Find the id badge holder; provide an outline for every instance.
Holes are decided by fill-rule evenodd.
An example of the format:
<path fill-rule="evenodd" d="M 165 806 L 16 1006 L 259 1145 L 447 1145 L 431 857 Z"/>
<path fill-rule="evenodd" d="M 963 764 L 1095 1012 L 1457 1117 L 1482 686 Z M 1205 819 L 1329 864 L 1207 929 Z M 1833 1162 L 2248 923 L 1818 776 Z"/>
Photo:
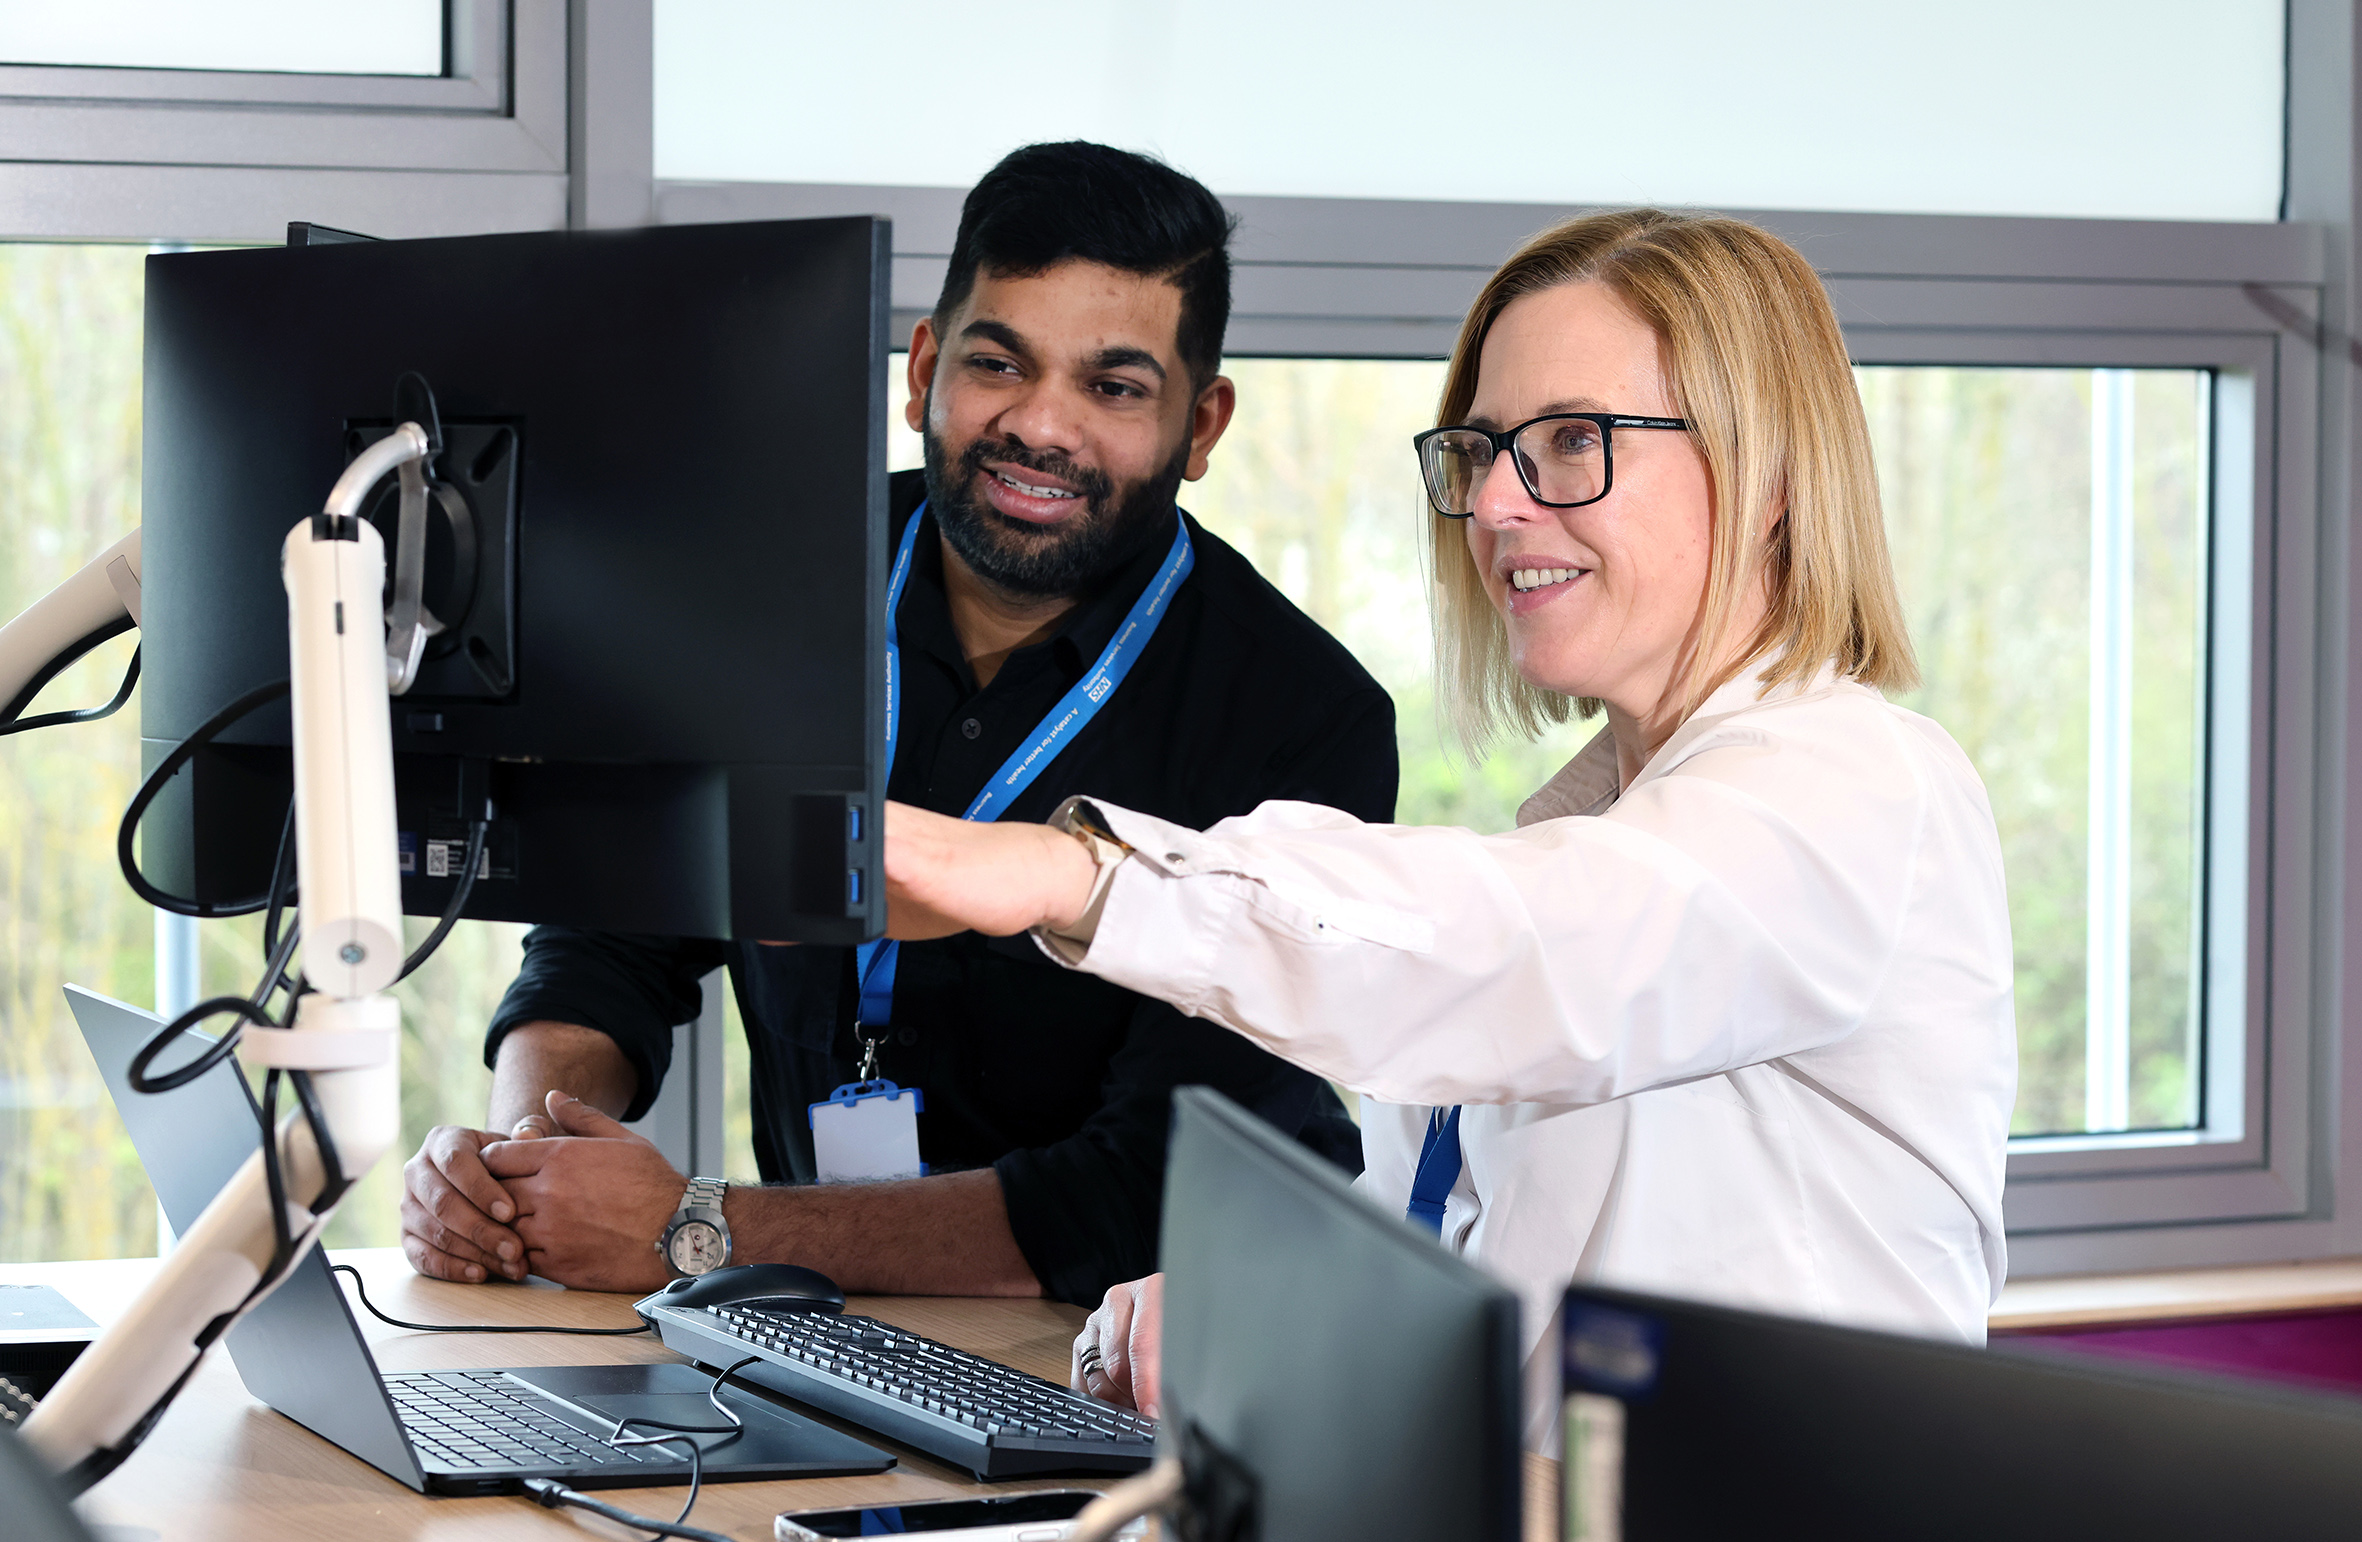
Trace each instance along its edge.
<path fill-rule="evenodd" d="M 919 1158 L 916 1118 L 923 1106 L 923 1090 L 902 1088 L 890 1080 L 878 1079 L 839 1085 L 826 1100 L 809 1105 L 808 1114 L 813 1135 L 817 1181 L 824 1183 L 889 1180 L 925 1176 L 928 1167 Z"/>

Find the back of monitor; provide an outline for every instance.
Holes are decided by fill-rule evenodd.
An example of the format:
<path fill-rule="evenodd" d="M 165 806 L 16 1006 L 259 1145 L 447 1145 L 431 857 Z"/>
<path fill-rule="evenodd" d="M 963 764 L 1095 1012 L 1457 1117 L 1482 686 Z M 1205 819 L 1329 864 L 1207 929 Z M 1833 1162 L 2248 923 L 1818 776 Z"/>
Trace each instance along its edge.
<path fill-rule="evenodd" d="M 2076 1542 L 2095 1537 L 2140 1537 L 2146 1542 L 2351 1538 L 2362 1513 L 2362 1401 L 2020 1346 L 1984 1349 L 1579 1285 L 1566 1298 L 1568 1389 L 1622 1401 L 1621 1535 L 1628 1542 L 1733 1535 L 1802 1536 L 1834 1542 L 1905 1535 L 1934 1542 Z M 1578 1485 L 1585 1463 L 1566 1469 Z"/>
<path fill-rule="evenodd" d="M 1179 1092 L 1164 1211 L 1163 1439 L 1188 1465 L 1188 1490 L 1207 1541 L 1320 1542 L 1385 1536 L 1465 1538 L 1506 1542 L 1520 1534 L 1518 1306 L 1511 1292 L 1441 1249 L 1433 1238 L 1364 1202 L 1343 1175 L 1215 1092 L 1197 1087 Z"/>

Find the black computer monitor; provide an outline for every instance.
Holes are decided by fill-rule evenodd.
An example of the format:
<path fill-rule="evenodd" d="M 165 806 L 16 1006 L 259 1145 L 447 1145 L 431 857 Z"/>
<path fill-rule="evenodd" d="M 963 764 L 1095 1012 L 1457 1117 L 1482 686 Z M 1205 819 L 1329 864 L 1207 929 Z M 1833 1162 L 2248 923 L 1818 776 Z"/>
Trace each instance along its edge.
<path fill-rule="evenodd" d="M 397 377 L 415 370 L 432 389 L 447 437 L 430 514 L 426 603 L 445 626 L 392 716 L 407 911 L 439 914 L 448 900 L 468 822 L 489 795 L 496 813 L 466 915 L 677 935 L 855 942 L 881 928 L 875 815 L 883 795 L 884 386 L 890 234 L 885 220 L 852 218 L 603 232 L 559 232 L 156 255 L 146 264 L 142 740 L 149 765 L 228 702 L 289 672 L 279 548 L 364 444 L 391 429 Z M 291 792 L 285 703 L 258 710 L 194 760 L 145 819 L 147 875 L 167 890 L 215 905 L 264 892 Z M 396 504 L 390 478 L 371 514 L 391 534 Z"/>
<path fill-rule="evenodd" d="M 1179 1092 L 1163 1215 L 1162 1450 L 1181 1453 L 1188 1501 L 1205 1542 L 1344 1542 L 1380 1536 L 1510 1541 L 1521 1534 L 1518 1303 L 1510 1291 L 1440 1248 L 1434 1238 L 1366 1203 L 1337 1171 L 1214 1092 L 1196 1087 Z"/>
<path fill-rule="evenodd" d="M 2136 1537 L 2148 1542 L 2350 1538 L 2362 1523 L 2362 1400 L 2092 1360 L 2059 1350 L 1981 1349 L 1581 1286 L 1567 1295 L 1564 1316 L 1569 1448 L 1563 1470 L 1570 1542 L 1619 1533 L 1625 1542 L 1731 1536 L 1796 1537 L 1828 1542 L 1906 1536 L 1938 1542 L 2080 1542 L 2099 1537 Z"/>

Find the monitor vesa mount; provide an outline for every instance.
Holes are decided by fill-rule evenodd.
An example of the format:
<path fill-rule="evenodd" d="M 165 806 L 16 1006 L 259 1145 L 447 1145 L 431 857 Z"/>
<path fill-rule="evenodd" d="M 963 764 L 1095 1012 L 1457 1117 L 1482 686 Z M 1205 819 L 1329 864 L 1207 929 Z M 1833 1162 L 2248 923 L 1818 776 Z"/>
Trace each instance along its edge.
<path fill-rule="evenodd" d="M 418 627 L 419 655 L 407 702 L 504 701 L 515 690 L 514 585 L 521 424 L 496 421 L 454 421 L 442 423 L 442 451 L 427 470 L 427 497 L 417 513 L 417 538 L 399 526 L 406 513 L 397 487 L 386 486 L 364 513 L 398 555 L 388 592 L 389 613 Z M 394 429 L 393 421 L 348 422 L 344 446 L 347 463 Z M 405 724 L 414 732 L 434 730 L 414 705 Z"/>
<path fill-rule="evenodd" d="M 514 584 L 520 425 L 512 422 L 444 422 L 425 376 L 410 370 L 397 380 L 392 421 L 346 424 L 344 449 L 347 466 L 406 422 L 424 426 L 433 450 L 380 488 L 363 513 L 393 555 L 385 585 L 389 684 L 401 696 L 404 725 L 414 737 L 442 731 L 438 704 L 503 701 L 514 694 Z M 498 818 L 491 764 L 480 757 L 453 757 L 436 777 L 413 757 L 398 757 L 404 769 L 396 784 L 404 877 L 456 880 L 474 829 L 481 827 L 478 879 L 512 881 L 517 871 L 517 832 Z"/>

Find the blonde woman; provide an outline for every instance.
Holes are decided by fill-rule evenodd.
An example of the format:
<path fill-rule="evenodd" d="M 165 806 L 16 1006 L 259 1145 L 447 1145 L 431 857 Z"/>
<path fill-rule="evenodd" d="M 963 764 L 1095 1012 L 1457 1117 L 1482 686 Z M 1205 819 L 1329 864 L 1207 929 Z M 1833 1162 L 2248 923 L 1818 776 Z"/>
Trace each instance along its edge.
<path fill-rule="evenodd" d="M 1641 210 L 1577 218 L 1534 239 L 1489 281 L 1461 331 L 1436 428 L 1416 441 L 1434 525 L 1439 678 L 1470 741 L 1598 710 L 1608 729 L 1524 805 L 1515 833 L 1368 825 L 1311 805 L 1271 804 L 1201 833 L 1079 799 L 1053 828 L 974 825 L 891 807 L 886 858 L 895 935 L 1033 931 L 1054 957 L 1223 1025 L 1362 1094 L 1367 1194 L 1517 1287 L 1525 1299 L 1531 1439 L 1546 1440 L 1555 1404 L 1555 1312 L 1570 1278 L 1977 1342 L 2006 1268 L 2000 1206 L 2015 1069 L 2011 951 L 1998 840 L 1979 778 L 1942 728 L 1885 700 L 1915 669 L 1893 584 L 1865 425 L 1835 317 L 1813 270 L 1775 236 L 1735 221 Z M 1115 1290 L 1076 1345 L 1079 1383 L 1154 1411 L 1154 1281 Z"/>

